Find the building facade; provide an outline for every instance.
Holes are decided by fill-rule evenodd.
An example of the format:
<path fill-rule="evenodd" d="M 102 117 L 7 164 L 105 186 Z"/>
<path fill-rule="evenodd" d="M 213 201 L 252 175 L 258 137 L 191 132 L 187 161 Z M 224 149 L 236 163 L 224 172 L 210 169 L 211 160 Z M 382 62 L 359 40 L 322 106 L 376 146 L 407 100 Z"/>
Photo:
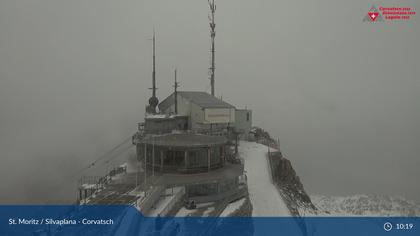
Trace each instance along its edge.
<path fill-rule="evenodd" d="M 235 107 L 226 102 L 223 101 L 204 92 L 196 92 L 186 91 L 184 92 L 177 92 L 177 107 L 178 115 L 188 116 L 190 118 L 189 123 L 189 129 L 194 130 L 202 130 L 207 129 L 220 130 L 233 125 L 235 121 Z M 159 109 L 162 114 L 175 114 L 175 97 L 174 92 L 159 104 Z"/>
<path fill-rule="evenodd" d="M 185 198 L 197 202 L 203 202 L 242 197 L 247 194 L 246 185 L 242 184 L 240 179 L 244 179 L 243 163 L 237 158 L 234 146 L 237 142 L 238 136 L 248 132 L 252 123 L 252 114 L 250 110 L 238 110 L 233 106 L 205 92 L 177 92 L 177 100 L 174 93 L 159 103 L 159 113 L 146 114 L 144 122 L 139 124 L 139 130 L 133 137 L 133 142 L 136 146 L 138 162 L 141 162 L 146 176 L 157 176 L 152 184 L 167 187 L 183 186 L 185 190 Z"/>
<path fill-rule="evenodd" d="M 249 132 L 251 131 L 252 127 L 252 110 L 246 109 L 236 109 L 235 112 L 235 120 L 234 125 L 235 129 L 239 134 L 240 138 L 244 139 L 248 139 L 249 137 Z"/>

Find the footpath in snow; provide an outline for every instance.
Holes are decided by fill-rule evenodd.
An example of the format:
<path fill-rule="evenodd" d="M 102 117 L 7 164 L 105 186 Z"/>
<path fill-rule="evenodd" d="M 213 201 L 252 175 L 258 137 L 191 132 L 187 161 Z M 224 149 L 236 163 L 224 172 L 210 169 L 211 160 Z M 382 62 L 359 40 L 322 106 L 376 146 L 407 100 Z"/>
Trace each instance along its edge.
<path fill-rule="evenodd" d="M 291 215 L 278 190 L 272 181 L 269 164 L 267 157 L 268 147 L 264 145 L 253 142 L 240 141 L 239 151 L 240 157 L 244 159 L 245 168 L 247 179 L 249 195 L 253 208 L 252 216 L 291 216 Z"/>

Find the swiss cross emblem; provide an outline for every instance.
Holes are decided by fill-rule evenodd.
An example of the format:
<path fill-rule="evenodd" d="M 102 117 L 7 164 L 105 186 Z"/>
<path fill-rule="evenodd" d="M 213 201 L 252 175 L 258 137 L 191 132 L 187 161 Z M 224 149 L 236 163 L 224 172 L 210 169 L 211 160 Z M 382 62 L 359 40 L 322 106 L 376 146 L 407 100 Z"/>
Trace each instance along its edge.
<path fill-rule="evenodd" d="M 372 6 L 370 10 L 369 10 L 367 14 L 364 18 L 363 21 L 371 21 L 369 22 L 383 21 L 382 17 L 380 13 L 375 6 Z"/>
<path fill-rule="evenodd" d="M 375 19 L 376 19 L 379 14 L 380 13 L 374 12 L 370 12 L 369 15 L 373 22 Z"/>

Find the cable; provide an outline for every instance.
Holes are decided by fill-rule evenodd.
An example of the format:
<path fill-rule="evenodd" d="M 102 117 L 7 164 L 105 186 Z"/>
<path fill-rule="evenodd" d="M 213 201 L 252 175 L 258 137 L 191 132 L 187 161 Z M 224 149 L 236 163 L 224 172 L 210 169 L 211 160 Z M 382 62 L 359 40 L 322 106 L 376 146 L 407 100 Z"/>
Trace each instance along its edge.
<path fill-rule="evenodd" d="M 116 153 L 110 158 L 108 159 L 103 163 L 107 164 L 113 159 L 119 156 L 127 151 L 133 147 L 131 144 L 130 146 L 126 147 L 125 148 L 120 150 Z"/>
<path fill-rule="evenodd" d="M 83 168 L 76 172 L 78 173 L 82 172 L 96 165 L 96 163 L 107 157 L 109 155 L 129 141 L 130 141 L 132 136 L 129 136 L 129 137 L 119 144 L 110 150 L 103 154 L 97 158 L 90 164 L 87 166 Z"/>
<path fill-rule="evenodd" d="M 70 179 L 74 179 L 73 178 L 78 176 L 84 171 L 91 168 L 91 167 L 95 166 L 95 164 L 112 154 L 111 158 L 107 159 L 105 163 L 104 164 L 110 163 L 109 162 L 109 161 L 119 156 L 131 148 L 132 146 L 131 144 L 128 146 L 116 152 L 115 151 L 121 147 L 131 139 L 131 135 L 123 141 L 110 150 L 100 156 L 93 161 L 92 163 L 85 167 L 71 174 L 58 183 L 57 182 L 57 187 L 62 190 L 63 188 L 58 187 L 61 186 L 65 184 L 68 184 Z"/>

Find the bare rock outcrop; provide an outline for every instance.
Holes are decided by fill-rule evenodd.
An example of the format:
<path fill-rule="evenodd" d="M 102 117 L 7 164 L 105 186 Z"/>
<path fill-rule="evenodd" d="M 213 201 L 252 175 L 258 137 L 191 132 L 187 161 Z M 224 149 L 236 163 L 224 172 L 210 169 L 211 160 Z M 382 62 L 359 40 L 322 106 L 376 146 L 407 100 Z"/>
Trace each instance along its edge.
<path fill-rule="evenodd" d="M 290 161 L 282 156 L 282 153 L 280 151 L 276 152 L 269 153 L 269 158 L 273 179 L 275 183 L 279 188 L 283 198 L 286 202 L 292 215 L 298 216 L 308 214 L 315 214 L 317 211 L 309 196 L 306 192 L 300 179 L 293 167 Z"/>

